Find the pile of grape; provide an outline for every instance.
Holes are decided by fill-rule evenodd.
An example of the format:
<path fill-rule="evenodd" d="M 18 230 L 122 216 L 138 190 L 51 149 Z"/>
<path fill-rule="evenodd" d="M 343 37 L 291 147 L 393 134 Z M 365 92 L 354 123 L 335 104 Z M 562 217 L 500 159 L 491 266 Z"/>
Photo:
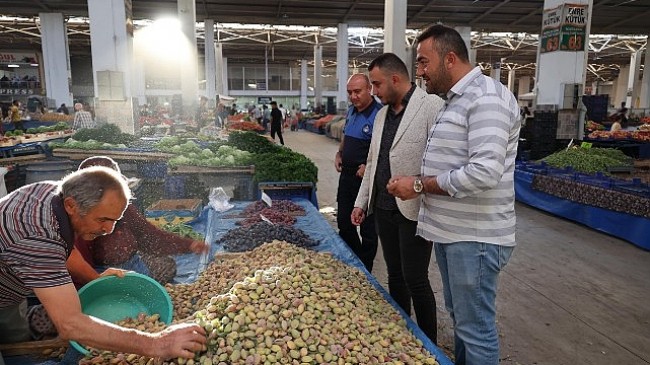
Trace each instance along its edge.
<path fill-rule="evenodd" d="M 301 230 L 293 227 L 282 224 L 272 224 L 265 222 L 259 222 L 247 227 L 236 228 L 229 231 L 220 238 L 216 243 L 222 245 L 226 251 L 233 252 L 240 252 L 252 250 L 266 242 L 270 242 L 274 240 L 285 241 L 290 242 L 299 247 L 312 247 L 319 244 Z"/>
<path fill-rule="evenodd" d="M 305 211 L 303 207 L 289 200 L 274 200 L 271 207 L 269 207 L 262 201 L 257 201 L 248 205 L 242 212 L 242 215 L 248 217 L 256 214 L 265 209 L 270 209 L 281 212 L 293 215 L 304 215 Z"/>

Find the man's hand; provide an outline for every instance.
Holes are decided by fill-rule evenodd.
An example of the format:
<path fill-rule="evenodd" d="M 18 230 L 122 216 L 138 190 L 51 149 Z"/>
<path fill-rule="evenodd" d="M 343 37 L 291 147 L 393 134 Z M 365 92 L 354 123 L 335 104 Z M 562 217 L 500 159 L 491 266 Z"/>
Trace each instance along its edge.
<path fill-rule="evenodd" d="M 340 173 L 342 169 L 342 160 L 341 153 L 339 150 L 336 154 L 335 159 L 335 167 L 336 171 Z"/>
<path fill-rule="evenodd" d="M 358 226 L 365 220 L 365 213 L 363 209 L 356 207 L 352 210 L 351 217 L 351 221 L 353 225 Z"/>
<path fill-rule="evenodd" d="M 365 171 L 366 166 L 365 164 L 360 164 L 356 173 L 356 176 L 360 178 L 363 178 Z"/>
<path fill-rule="evenodd" d="M 116 276 L 120 278 L 124 277 L 126 273 L 130 272 L 132 271 L 116 268 L 108 268 L 99 275 L 99 277 L 112 276 Z"/>
<path fill-rule="evenodd" d="M 197 254 L 201 254 L 209 252 L 210 248 L 210 246 L 203 241 L 200 241 L 196 240 L 195 242 L 194 240 L 190 246 L 190 251 Z"/>
<path fill-rule="evenodd" d="M 184 323 L 170 326 L 158 334 L 160 340 L 155 342 L 159 348 L 157 352 L 160 353 L 159 357 L 166 359 L 176 358 L 180 357 L 185 358 L 193 358 L 195 354 L 205 348 L 207 340 L 205 330 L 197 324 Z"/>
<path fill-rule="evenodd" d="M 419 193 L 415 192 L 414 188 L 413 188 L 416 177 L 414 176 L 396 176 L 390 178 L 387 187 L 388 192 L 392 195 L 403 200 L 408 200 L 413 199 L 419 196 Z"/>

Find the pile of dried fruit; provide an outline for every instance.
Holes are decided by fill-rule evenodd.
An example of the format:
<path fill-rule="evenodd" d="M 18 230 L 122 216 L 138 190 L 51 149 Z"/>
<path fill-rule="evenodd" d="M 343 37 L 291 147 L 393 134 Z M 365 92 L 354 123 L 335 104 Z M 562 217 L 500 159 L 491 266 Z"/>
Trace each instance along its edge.
<path fill-rule="evenodd" d="M 266 208 L 256 213 L 252 213 L 249 217 L 241 221 L 237 222 L 237 224 L 242 226 L 247 227 L 264 220 L 262 217 L 266 218 L 274 224 L 294 225 L 296 219 L 295 217 L 277 210 Z"/>
<path fill-rule="evenodd" d="M 300 247 L 312 247 L 318 245 L 318 242 L 312 239 L 303 231 L 294 227 L 281 224 L 272 224 L 265 222 L 259 222 L 246 227 L 235 228 L 225 233 L 221 238 L 217 240 L 217 243 L 223 246 L 226 251 L 231 252 L 239 252 L 248 251 L 260 246 L 264 243 L 276 240 L 286 241 Z"/>
<path fill-rule="evenodd" d="M 272 205 L 270 208 L 264 201 L 257 201 L 246 206 L 242 211 L 242 215 L 246 216 L 257 215 L 261 210 L 271 209 L 276 211 L 285 213 L 293 215 L 305 215 L 305 209 L 299 205 L 289 200 L 272 200 Z"/>

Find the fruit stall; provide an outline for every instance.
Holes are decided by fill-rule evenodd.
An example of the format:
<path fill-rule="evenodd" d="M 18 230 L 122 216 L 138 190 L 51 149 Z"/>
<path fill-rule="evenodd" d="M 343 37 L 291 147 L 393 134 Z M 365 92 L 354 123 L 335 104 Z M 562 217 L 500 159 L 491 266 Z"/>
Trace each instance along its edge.
<path fill-rule="evenodd" d="M 650 250 L 650 186 L 649 161 L 635 159 L 614 148 L 596 148 L 587 143 L 580 147 L 568 148 L 550 155 L 538 161 L 518 161 L 515 172 L 515 192 L 517 200 L 554 214 L 586 225 L 590 227 L 628 241 L 646 250 Z"/>

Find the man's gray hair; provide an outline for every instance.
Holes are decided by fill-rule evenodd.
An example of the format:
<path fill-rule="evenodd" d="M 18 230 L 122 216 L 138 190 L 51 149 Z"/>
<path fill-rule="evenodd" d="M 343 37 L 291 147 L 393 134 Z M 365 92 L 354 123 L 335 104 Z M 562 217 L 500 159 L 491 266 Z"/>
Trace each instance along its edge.
<path fill-rule="evenodd" d="M 72 197 L 78 205 L 81 215 L 85 214 L 99 203 L 107 190 L 120 191 L 128 202 L 132 197 L 131 192 L 126 181 L 119 173 L 112 169 L 101 166 L 93 166 L 79 170 L 68 175 L 61 180 L 60 189 L 63 198 Z"/>

